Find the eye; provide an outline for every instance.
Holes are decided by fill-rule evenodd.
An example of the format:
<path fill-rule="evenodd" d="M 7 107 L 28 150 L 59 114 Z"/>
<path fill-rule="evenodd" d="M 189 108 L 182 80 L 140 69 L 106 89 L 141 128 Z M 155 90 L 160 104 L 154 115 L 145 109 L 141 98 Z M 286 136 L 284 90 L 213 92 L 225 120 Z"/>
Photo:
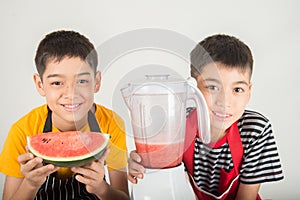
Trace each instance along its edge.
<path fill-rule="evenodd" d="M 84 84 L 89 83 L 89 81 L 84 79 L 80 79 L 82 80 L 78 80 L 79 85 L 80 84 Z"/>
<path fill-rule="evenodd" d="M 50 83 L 52 84 L 50 85 L 58 86 L 63 85 L 63 83 L 59 81 L 55 81 Z"/>
<path fill-rule="evenodd" d="M 209 85 L 205 87 L 209 90 L 215 91 L 218 91 L 219 89 L 217 86 L 213 85 Z"/>
<path fill-rule="evenodd" d="M 234 88 L 234 92 L 239 93 L 245 92 L 244 91 L 244 89 L 242 88 Z"/>

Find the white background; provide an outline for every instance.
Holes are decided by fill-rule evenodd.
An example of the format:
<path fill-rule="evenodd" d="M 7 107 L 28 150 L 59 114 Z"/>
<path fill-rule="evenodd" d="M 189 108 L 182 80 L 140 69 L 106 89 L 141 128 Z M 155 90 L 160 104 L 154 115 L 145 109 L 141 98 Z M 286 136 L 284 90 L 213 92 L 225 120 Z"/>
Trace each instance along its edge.
<path fill-rule="evenodd" d="M 11 124 L 34 107 L 44 103 L 44 99 L 37 94 L 31 77 L 35 71 L 33 59 L 37 44 L 45 34 L 58 29 L 72 29 L 80 32 L 88 37 L 97 47 L 114 36 L 129 31 L 142 28 L 155 28 L 171 30 L 184 35 L 197 42 L 209 35 L 217 33 L 224 33 L 236 36 L 248 44 L 252 50 L 254 56 L 253 93 L 249 107 L 265 114 L 272 122 L 285 176 L 285 180 L 275 183 L 266 183 L 261 188 L 261 194 L 264 199 L 300 199 L 300 191 L 297 186 L 300 180 L 299 172 L 300 166 L 298 150 L 300 116 L 299 101 L 300 103 L 299 86 L 300 20 L 299 12 L 300 4 L 298 0 L 264 0 L 240 1 L 236 0 L 218 1 L 207 1 L 195 0 L 191 1 L 159 0 L 135 0 L 105 1 L 99 0 L 79 1 L 73 0 L 57 1 L 42 1 L 34 0 L 18 1 L 12 0 L 8 1 L 0 0 L 0 44 L 1 80 L 0 89 L 1 93 L 0 108 L 0 150 Z M 103 73 L 103 84 L 100 92 L 96 97 L 97 102 L 109 106 L 110 108 L 113 88 L 120 76 L 118 67 L 123 67 L 116 63 L 111 72 Z M 0 180 L 0 189 L 2 193 L 4 177 L 1 173 Z M 178 73 L 187 73 L 186 68 Z"/>

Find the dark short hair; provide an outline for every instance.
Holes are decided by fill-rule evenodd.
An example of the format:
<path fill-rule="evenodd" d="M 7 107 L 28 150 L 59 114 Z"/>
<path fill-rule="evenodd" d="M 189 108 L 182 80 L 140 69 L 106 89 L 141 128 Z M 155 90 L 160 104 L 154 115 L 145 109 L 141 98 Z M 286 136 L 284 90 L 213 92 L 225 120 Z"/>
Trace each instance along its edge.
<path fill-rule="evenodd" d="M 196 78 L 199 74 L 200 75 L 204 66 L 212 62 L 219 62 L 226 66 L 226 67 L 237 68 L 243 71 L 250 68 L 250 78 L 252 73 L 253 67 L 253 59 L 251 51 L 249 47 L 244 43 L 235 37 L 227 35 L 221 34 L 217 34 L 208 37 L 203 40 L 199 43 L 196 46 L 192 51 L 190 55 L 191 67 L 191 76 Z"/>
<path fill-rule="evenodd" d="M 47 64 L 51 61 L 55 61 L 59 62 L 66 57 L 78 57 L 87 62 L 91 66 L 95 73 L 97 72 L 98 58 L 97 53 L 95 49 L 93 44 L 89 40 L 89 39 L 77 32 L 73 31 L 59 30 L 60 31 L 55 31 L 46 35 L 44 39 L 39 43 L 36 53 L 35 60 L 36 67 L 39 74 L 42 77 L 46 69 Z"/>

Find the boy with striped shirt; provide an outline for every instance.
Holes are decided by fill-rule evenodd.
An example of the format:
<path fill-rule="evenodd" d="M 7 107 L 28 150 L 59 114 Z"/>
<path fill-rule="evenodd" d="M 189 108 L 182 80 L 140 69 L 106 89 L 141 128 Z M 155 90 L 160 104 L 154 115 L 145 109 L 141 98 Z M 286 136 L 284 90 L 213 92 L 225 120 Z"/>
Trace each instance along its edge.
<path fill-rule="evenodd" d="M 277 181 L 283 179 L 283 175 L 276 145 L 271 125 L 268 119 L 260 113 L 254 111 L 246 110 L 246 106 L 250 99 L 252 86 L 251 79 L 253 64 L 253 60 L 251 52 L 248 46 L 238 39 L 232 36 L 218 34 L 208 37 L 202 41 L 195 47 L 191 53 L 191 75 L 197 80 L 197 84 L 204 96 L 209 109 L 211 125 L 211 142 L 208 144 L 203 143 L 200 138 L 197 126 L 197 114 L 195 110 L 189 109 L 187 117 L 185 145 L 185 151 L 183 156 L 183 160 L 194 191 L 198 199 L 208 200 L 219 199 L 231 199 L 249 200 L 260 199 L 258 193 L 261 183 L 273 181 Z M 143 178 L 144 168 L 140 163 L 141 159 L 134 150 L 130 155 L 129 164 L 129 172 L 128 179 L 133 183 L 137 183 L 137 178 Z"/>

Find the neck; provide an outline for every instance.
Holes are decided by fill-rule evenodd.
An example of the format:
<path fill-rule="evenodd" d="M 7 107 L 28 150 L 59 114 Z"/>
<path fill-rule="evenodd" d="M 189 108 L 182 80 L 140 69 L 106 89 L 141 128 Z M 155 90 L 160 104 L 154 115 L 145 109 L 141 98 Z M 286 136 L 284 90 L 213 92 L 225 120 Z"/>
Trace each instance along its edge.
<path fill-rule="evenodd" d="M 53 113 L 52 114 L 52 123 L 56 128 L 62 132 L 68 131 L 72 131 L 81 130 L 88 122 L 88 113 L 81 119 L 77 121 L 68 121 L 58 116 Z M 96 109 L 96 105 L 94 103 L 93 105 L 90 110 L 91 110 L 92 113 L 95 113 Z"/>
<path fill-rule="evenodd" d="M 62 132 L 71 131 L 81 130 L 88 122 L 87 120 L 87 116 L 82 119 L 83 120 L 75 121 L 67 121 L 60 118 L 54 115 L 52 117 L 52 122 L 55 127 Z"/>
<path fill-rule="evenodd" d="M 226 130 L 224 130 L 213 128 L 211 126 L 211 143 L 215 143 L 217 142 L 221 139 L 226 135 Z"/>

